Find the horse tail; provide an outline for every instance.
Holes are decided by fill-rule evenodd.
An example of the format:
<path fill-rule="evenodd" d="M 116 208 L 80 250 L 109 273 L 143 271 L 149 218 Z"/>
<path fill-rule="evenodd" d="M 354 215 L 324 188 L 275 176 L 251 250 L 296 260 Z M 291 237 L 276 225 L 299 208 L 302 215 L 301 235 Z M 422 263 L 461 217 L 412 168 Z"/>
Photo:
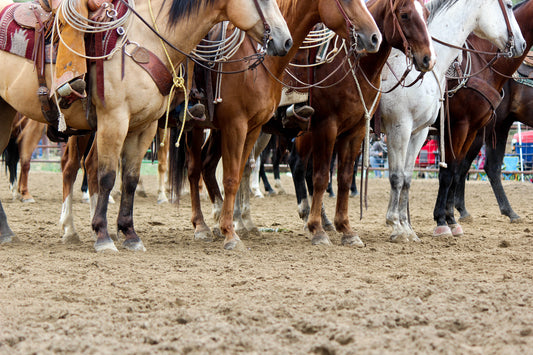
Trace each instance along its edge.
<path fill-rule="evenodd" d="M 178 147 L 173 146 L 177 139 L 179 130 L 175 127 L 170 129 L 170 141 L 169 158 L 168 162 L 169 166 L 169 179 L 171 183 L 171 191 L 170 193 L 174 200 L 179 204 L 180 193 L 182 189 L 186 179 L 187 172 L 186 137 L 182 139 Z"/>
<path fill-rule="evenodd" d="M 17 165 L 20 159 L 19 148 L 15 138 L 10 138 L 7 146 L 3 152 L 2 157 L 4 162 L 6 175 L 9 171 L 9 181 L 11 185 L 15 185 L 14 184 L 17 178 Z"/>

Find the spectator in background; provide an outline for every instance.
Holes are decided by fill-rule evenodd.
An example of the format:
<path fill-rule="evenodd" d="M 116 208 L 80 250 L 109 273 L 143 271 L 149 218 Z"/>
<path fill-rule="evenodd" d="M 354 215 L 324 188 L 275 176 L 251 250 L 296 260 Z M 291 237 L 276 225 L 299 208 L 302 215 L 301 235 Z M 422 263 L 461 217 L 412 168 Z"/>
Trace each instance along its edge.
<path fill-rule="evenodd" d="M 376 140 L 372 145 L 369 152 L 369 163 L 372 168 L 382 168 L 386 167 L 387 153 L 386 136 L 382 136 L 384 137 L 380 140 Z M 377 177 L 382 177 L 382 170 L 374 170 L 374 175 Z"/>

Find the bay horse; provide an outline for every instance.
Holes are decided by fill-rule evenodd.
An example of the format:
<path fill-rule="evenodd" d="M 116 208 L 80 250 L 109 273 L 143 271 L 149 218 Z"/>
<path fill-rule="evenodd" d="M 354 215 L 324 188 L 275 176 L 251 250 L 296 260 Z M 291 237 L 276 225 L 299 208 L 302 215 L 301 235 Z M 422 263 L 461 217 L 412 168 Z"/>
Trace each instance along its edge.
<path fill-rule="evenodd" d="M 275 1 L 239 0 L 143 0 L 136 2 L 136 16 L 131 15 L 125 32 L 129 41 L 124 47 L 125 55 L 114 55 L 103 63 L 105 82 L 105 101 L 99 99 L 96 86 L 91 89 L 95 115 L 98 127 L 98 200 L 91 226 L 97 237 L 94 247 L 98 251 L 118 251 L 108 233 L 107 218 L 108 196 L 114 184 L 119 158 L 122 162 L 123 180 L 119 216 L 117 220 L 118 230 L 124 234 L 123 247 L 130 250 L 146 250 L 135 230 L 133 222 L 133 196 L 139 177 L 141 161 L 155 134 L 158 120 L 166 110 L 168 101 L 172 99 L 166 92 L 162 93 L 147 72 L 132 60 L 139 47 L 145 55 L 150 52 L 155 56 L 164 60 L 163 65 L 171 74 L 170 67 L 181 63 L 213 26 L 220 21 L 229 20 L 265 46 L 267 54 L 285 55 L 292 44 L 290 33 Z M 41 105 L 36 93 L 39 86 L 33 62 L 7 52 L 0 52 L 0 97 L 1 127 L 0 148 L 5 148 L 9 138 L 10 126 L 16 111 L 41 122 L 46 122 L 41 110 Z M 76 129 L 90 129 L 83 104 L 80 99 L 63 112 L 67 126 Z M 4 210 L 0 207 L 0 242 L 10 242 L 15 235 L 8 225 Z M 139 18 L 150 19 L 150 13 L 157 14 L 151 23 L 155 26 L 159 23 L 159 29 L 150 30 Z M 165 39 L 167 44 L 182 51 L 164 50 L 161 39 Z M 93 83 L 96 79 L 95 66 L 92 65 L 89 74 Z M 11 4 L 10 0 L 1 0 L 0 5 L 1 10 Z M 47 81 L 51 76 L 51 67 L 47 64 L 45 74 Z"/>
<path fill-rule="evenodd" d="M 24 203 L 29 203 L 36 202 L 29 191 L 28 182 L 31 158 L 33 153 L 37 147 L 46 130 L 46 124 L 31 120 L 28 118 L 17 113 L 12 125 L 11 132 L 11 138 L 3 154 L 6 166 L 9 170 L 10 189 L 12 190 L 14 199 L 18 199 Z M 20 161 L 20 174 L 17 180 L 17 166 Z"/>
<path fill-rule="evenodd" d="M 408 210 L 409 192 L 416 158 L 428 134 L 429 128 L 435 121 L 441 105 L 439 100 L 443 97 L 446 72 L 454 60 L 460 53 L 460 48 L 465 42 L 469 33 L 474 32 L 487 39 L 503 51 L 508 46 L 513 48 L 512 56 L 521 55 L 525 48 L 525 42 L 512 11 L 512 4 L 510 0 L 434 0 L 425 5 L 431 13 L 428 19 L 428 28 L 433 37 L 457 47 L 444 46 L 433 40 L 438 59 L 431 75 L 427 75 L 422 81 L 410 87 L 399 87 L 389 93 L 382 96 L 380 108 L 382 127 L 387 136 L 389 167 L 389 177 L 391 189 L 386 219 L 388 225 L 392 226 L 391 242 L 420 241 L 408 220 Z M 382 82 L 382 89 L 386 91 L 393 87 L 395 80 L 389 80 L 395 75 L 399 75 L 406 69 L 406 59 L 402 52 L 393 51 L 388 61 L 392 70 L 385 68 L 384 73 L 387 79 Z M 410 72 L 407 77 L 406 83 L 414 83 L 418 74 Z M 510 27 L 508 29 L 506 17 Z"/>
<path fill-rule="evenodd" d="M 222 102 L 216 105 L 214 124 L 220 131 L 213 135 L 217 137 L 214 147 L 220 147 L 218 157 L 211 159 L 212 176 L 204 170 L 204 181 L 207 187 L 215 185 L 214 171 L 221 153 L 223 164 L 223 182 L 225 196 L 223 202 L 220 193 L 214 195 L 210 192 L 211 200 L 216 204 L 221 204 L 220 229 L 225 238 L 223 245 L 226 250 L 242 247 L 242 243 L 233 226 L 233 217 L 235 198 L 241 179 L 245 164 L 264 124 L 271 118 L 280 100 L 282 86 L 280 82 L 283 72 L 313 26 L 318 23 L 322 22 L 350 43 L 353 43 L 358 51 L 364 50 L 371 52 L 377 51 L 381 42 L 381 34 L 362 0 L 279 0 L 279 5 L 293 36 L 294 46 L 284 58 L 268 58 L 252 73 L 238 74 L 224 77 L 221 83 Z M 188 170 L 193 214 L 191 220 L 195 229 L 195 239 L 212 240 L 212 233 L 204 220 L 200 207 L 198 183 L 202 167 L 211 164 L 200 156 L 203 142 L 203 130 L 194 128 L 188 142 L 190 148 Z M 243 56 L 255 53 L 255 45 L 245 40 L 236 55 Z M 184 169 L 181 174 L 174 174 L 173 183 L 177 192 L 184 177 Z M 224 70 L 229 71 L 242 69 L 240 64 L 224 64 Z M 171 169 L 179 171 L 174 165 Z"/>
<path fill-rule="evenodd" d="M 509 218 L 512 223 L 521 221 L 521 217 L 514 211 L 507 197 L 501 181 L 502 175 L 502 167 L 509 130 L 514 122 L 517 121 L 533 127 L 533 87 L 510 79 L 503 85 L 503 99 L 496 111 L 494 123 L 490 123 L 483 129 L 479 130 L 472 144 L 460 166 L 459 178 L 455 193 L 455 207 L 460 214 L 459 222 L 472 220 L 473 218 L 465 207 L 465 180 L 471 165 L 484 143 L 486 158 L 484 168 L 489 180 L 501 213 Z"/>
<path fill-rule="evenodd" d="M 355 161 L 360 152 L 366 129 L 365 112 L 370 119 L 376 108 L 380 93 L 376 89 L 380 84 L 382 70 L 393 47 L 410 53 L 412 61 L 417 70 L 426 72 L 432 69 L 436 59 L 429 34 L 427 30 L 425 9 L 419 1 L 407 0 L 388 1 L 376 0 L 366 3 L 384 36 L 382 45 L 377 53 L 365 56 L 360 59 L 358 68 L 336 85 L 326 89 L 311 89 L 311 102 L 315 111 L 310 124 L 310 133 L 298 137 L 295 146 L 299 148 L 300 157 L 306 161 L 312 152 L 312 165 L 313 169 L 312 182 L 313 196 L 307 224 L 314 245 L 330 245 L 331 242 L 321 222 L 328 220 L 324 216 L 323 199 L 329 180 L 329 170 L 335 145 L 338 153 L 338 179 L 337 199 L 334 225 L 337 232 L 342 234 L 341 245 L 362 247 L 364 244 L 349 223 L 348 204 Z M 327 77 L 332 70 L 344 60 L 344 56 L 337 56 L 332 62 L 316 67 L 314 76 L 317 82 Z M 298 140 L 307 140 L 308 151 L 303 151 L 303 144 L 299 144 Z M 342 79 L 344 72 L 332 76 L 332 81 Z"/>
<path fill-rule="evenodd" d="M 445 125 L 445 131 L 450 140 L 450 144 L 446 146 L 446 158 L 447 168 L 441 167 L 439 171 L 439 189 L 434 211 L 434 220 L 438 223 L 434 231 L 434 236 L 463 236 L 463 229 L 454 218 L 455 190 L 460 178 L 460 168 L 478 131 L 490 122 L 499 103 L 501 89 L 510 76 L 518 69 L 528 52 L 523 50 L 516 52 L 514 58 L 497 58 L 488 69 L 482 70 L 491 62 L 492 56 L 485 54 L 474 53 L 471 57 L 471 69 L 474 73 L 481 71 L 477 76 L 468 78 L 464 86 L 449 98 L 449 125 Z M 533 13 L 533 1 L 528 0 L 514 6 L 514 15 L 525 39 L 525 45 L 517 49 L 530 48 L 533 44 L 533 24 L 531 20 Z M 485 40 L 472 35 L 469 39 L 469 46 L 474 49 L 486 52 L 494 52 L 495 48 L 492 44 Z M 488 136 L 492 136 L 490 123 L 487 127 Z M 463 55 L 464 61 L 467 57 Z"/>

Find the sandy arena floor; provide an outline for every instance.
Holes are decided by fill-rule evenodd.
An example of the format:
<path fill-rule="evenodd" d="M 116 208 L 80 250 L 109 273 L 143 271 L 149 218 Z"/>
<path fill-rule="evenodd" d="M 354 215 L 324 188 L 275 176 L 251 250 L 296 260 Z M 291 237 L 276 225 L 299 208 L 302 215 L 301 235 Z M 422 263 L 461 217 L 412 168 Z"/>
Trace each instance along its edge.
<path fill-rule="evenodd" d="M 297 216 L 295 197 L 290 178 L 283 176 L 283 182 L 288 194 L 253 200 L 253 215 L 258 227 L 278 230 L 244 238 L 246 251 L 223 251 L 221 239 L 211 243 L 193 242 L 189 198 L 184 196 L 179 212 L 173 205 L 156 205 L 156 177 L 144 177 L 148 198 L 136 198 L 134 216 L 137 230 L 148 250 L 144 253 L 121 252 L 101 255 L 94 253 L 89 224 L 89 206 L 80 202 L 79 181 L 76 186 L 75 222 L 82 241 L 79 245 L 61 245 L 58 223 L 61 207 L 61 176 L 55 173 L 35 172 L 30 175 L 30 188 L 37 202 L 30 205 L 11 200 L 5 176 L 0 177 L 0 195 L 12 226 L 21 242 L 0 246 L 0 354 L 57 353 L 122 354 L 180 353 L 333 354 L 441 353 L 447 354 L 533 354 L 533 212 L 529 205 L 533 191 L 533 183 L 504 182 L 514 210 L 524 218 L 522 224 L 512 224 L 500 214 L 488 182 L 469 182 L 467 186 L 467 205 L 475 220 L 464 227 L 466 235 L 461 238 L 434 239 L 431 235 L 433 227 L 432 213 L 437 187 L 436 180 L 417 180 L 413 182 L 411 204 L 412 223 L 423 243 L 398 245 L 387 242 L 390 231 L 383 221 L 389 194 L 387 179 L 370 180 L 369 205 L 363 220 L 359 221 L 359 199 L 351 199 L 351 222 L 367 245 L 362 250 L 338 246 L 341 238 L 332 234 L 333 247 L 313 247 Z M 332 219 L 334 209 L 334 199 L 326 198 L 326 208 Z M 110 205 L 110 226 L 115 224 L 117 205 Z M 205 216 L 210 216 L 210 204 L 204 201 Z"/>

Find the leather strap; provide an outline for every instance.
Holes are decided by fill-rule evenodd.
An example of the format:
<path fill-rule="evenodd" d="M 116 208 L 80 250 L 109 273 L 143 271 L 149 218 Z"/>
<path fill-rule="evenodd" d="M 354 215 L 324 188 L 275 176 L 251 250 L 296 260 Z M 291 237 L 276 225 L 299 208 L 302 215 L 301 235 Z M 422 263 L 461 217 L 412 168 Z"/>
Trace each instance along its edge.
<path fill-rule="evenodd" d="M 170 92 L 173 82 L 172 75 L 165 65 L 154 53 L 143 47 L 140 46 L 135 48 L 130 55 L 132 59 L 150 75 L 158 88 L 160 93 L 164 96 L 167 96 Z M 123 55 L 127 54 L 123 48 Z"/>
<path fill-rule="evenodd" d="M 480 79 L 476 77 L 471 77 L 465 86 L 466 87 L 476 91 L 477 92 L 486 99 L 486 100 L 491 106 L 494 112 L 503 99 L 499 92 L 485 81 Z"/>

